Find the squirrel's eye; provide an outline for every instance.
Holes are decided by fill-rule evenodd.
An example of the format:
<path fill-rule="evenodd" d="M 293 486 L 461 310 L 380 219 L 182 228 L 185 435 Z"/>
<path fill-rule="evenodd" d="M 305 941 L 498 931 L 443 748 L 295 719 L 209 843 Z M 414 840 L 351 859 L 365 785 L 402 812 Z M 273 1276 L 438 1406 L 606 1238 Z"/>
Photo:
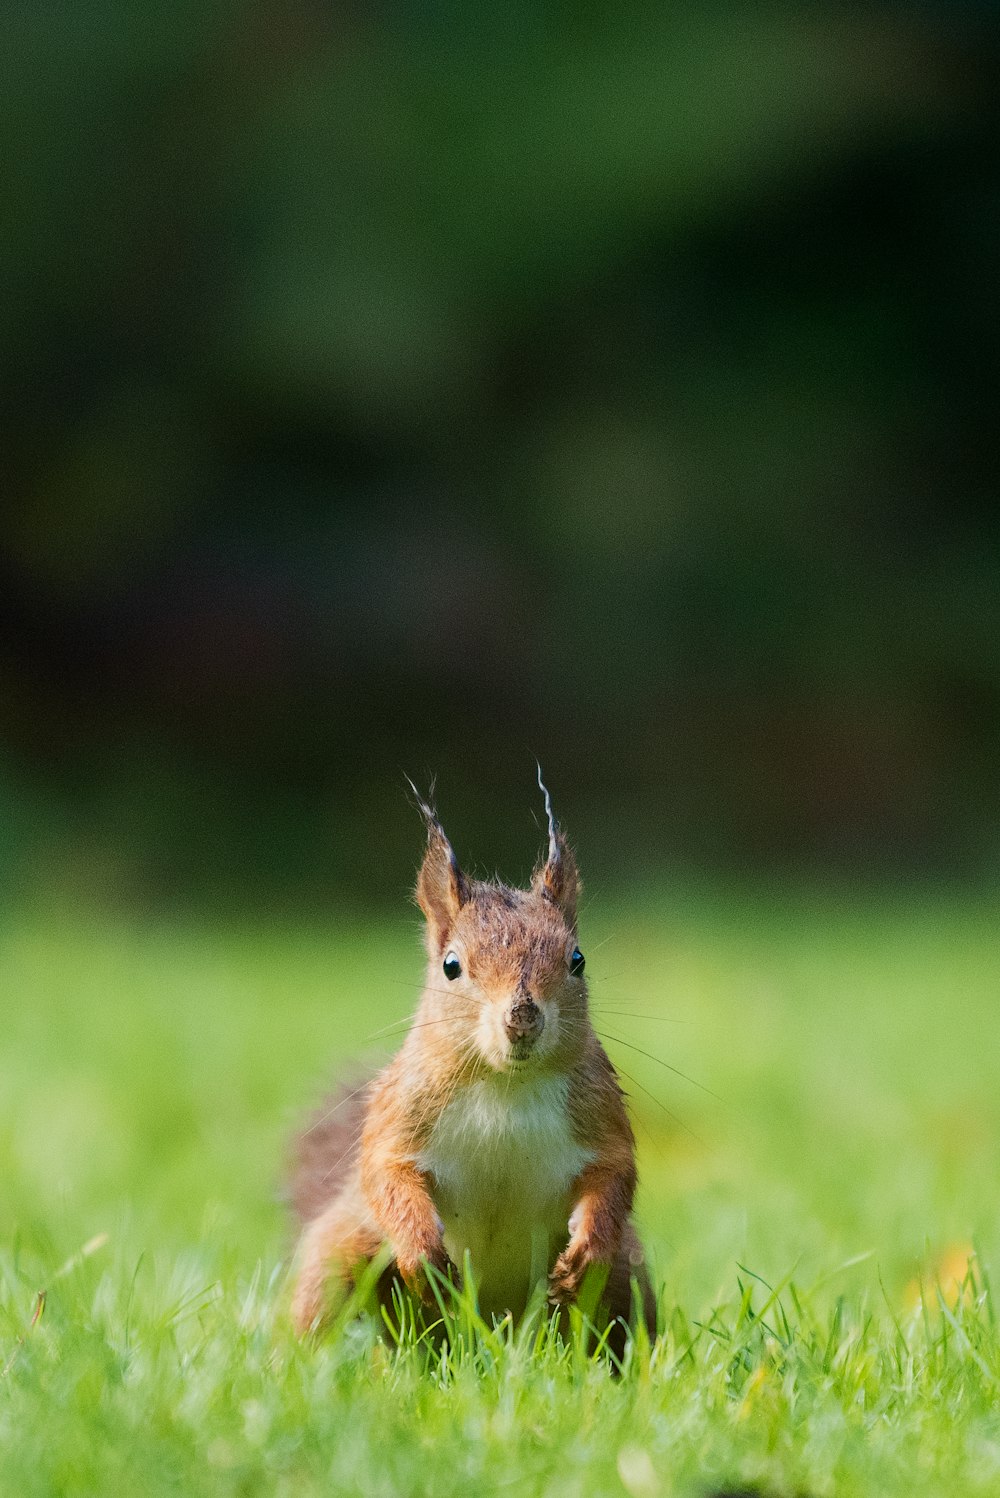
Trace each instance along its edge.
<path fill-rule="evenodd" d="M 570 972 L 574 975 L 579 976 L 583 973 L 585 966 L 585 958 L 579 947 L 575 947 L 570 959 Z"/>
<path fill-rule="evenodd" d="M 443 963 L 443 971 L 446 978 L 450 981 L 455 979 L 461 974 L 461 965 L 458 958 L 454 952 L 449 952 L 446 956 Z"/>

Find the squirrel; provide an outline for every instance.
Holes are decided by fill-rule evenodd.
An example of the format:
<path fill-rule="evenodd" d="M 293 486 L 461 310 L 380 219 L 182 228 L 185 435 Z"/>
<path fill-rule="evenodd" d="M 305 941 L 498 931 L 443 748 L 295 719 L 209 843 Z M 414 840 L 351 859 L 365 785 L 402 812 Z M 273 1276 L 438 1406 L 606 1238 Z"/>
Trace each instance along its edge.
<path fill-rule="evenodd" d="M 369 1083 L 318 1118 L 300 1137 L 291 1195 L 302 1226 L 292 1304 L 293 1324 L 300 1335 L 322 1324 L 332 1287 L 348 1292 L 367 1265 L 389 1245 L 392 1259 L 378 1286 L 384 1305 L 397 1281 L 425 1302 L 433 1302 L 426 1265 L 455 1280 L 468 1252 L 483 1316 L 522 1315 L 536 1286 L 544 1280 L 552 1305 L 570 1306 L 590 1271 L 599 1286 L 599 1311 L 609 1324 L 608 1346 L 621 1349 L 636 1309 L 653 1337 L 656 1307 L 631 1211 L 637 1182 L 635 1143 L 616 1071 L 590 1024 L 584 956 L 578 944 L 577 909 L 581 888 L 575 858 L 556 819 L 539 771 L 548 824 L 548 849 L 526 890 L 467 878 L 434 811 L 413 788 L 428 836 L 415 898 L 425 918 L 428 961 L 425 986 L 411 1027 L 396 1058 Z"/>

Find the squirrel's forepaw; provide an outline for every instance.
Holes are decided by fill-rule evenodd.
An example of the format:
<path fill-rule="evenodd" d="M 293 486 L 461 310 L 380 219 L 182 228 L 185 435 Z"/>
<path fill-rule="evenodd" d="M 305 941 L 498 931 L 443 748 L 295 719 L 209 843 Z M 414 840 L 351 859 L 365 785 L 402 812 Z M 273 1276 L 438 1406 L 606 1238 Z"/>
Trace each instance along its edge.
<path fill-rule="evenodd" d="M 459 1284 L 458 1270 L 441 1244 L 415 1257 L 397 1254 L 397 1269 L 407 1288 L 426 1305 L 433 1306 L 437 1304 L 433 1286 L 427 1272 L 428 1264 L 452 1284 Z"/>
<path fill-rule="evenodd" d="M 549 1276 L 548 1295 L 550 1301 L 558 1305 L 568 1305 L 574 1302 L 578 1294 L 584 1277 L 591 1261 L 590 1256 L 582 1246 L 569 1244 L 557 1260 Z"/>

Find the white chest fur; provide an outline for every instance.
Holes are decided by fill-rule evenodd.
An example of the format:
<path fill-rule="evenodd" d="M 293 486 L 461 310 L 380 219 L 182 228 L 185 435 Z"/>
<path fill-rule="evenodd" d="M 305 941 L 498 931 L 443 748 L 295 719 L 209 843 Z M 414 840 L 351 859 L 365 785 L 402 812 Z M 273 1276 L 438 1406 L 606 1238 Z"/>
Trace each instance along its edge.
<path fill-rule="evenodd" d="M 445 1246 L 459 1266 L 468 1250 L 485 1311 L 521 1310 L 534 1282 L 543 1277 L 567 1238 L 572 1182 L 591 1157 L 573 1138 L 567 1103 L 567 1080 L 559 1077 L 522 1078 L 499 1075 L 472 1084 L 445 1107 L 416 1163 L 432 1176 L 432 1193 L 445 1230 Z"/>

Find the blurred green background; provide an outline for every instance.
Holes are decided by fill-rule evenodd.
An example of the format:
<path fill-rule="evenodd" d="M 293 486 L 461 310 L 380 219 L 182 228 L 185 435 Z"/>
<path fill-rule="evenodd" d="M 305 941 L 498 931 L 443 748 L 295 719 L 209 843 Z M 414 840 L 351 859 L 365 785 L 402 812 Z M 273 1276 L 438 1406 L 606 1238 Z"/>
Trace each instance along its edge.
<path fill-rule="evenodd" d="M 5 18 L 7 167 L 0 255 L 5 516 L 0 567 L 0 870 L 9 888 L 147 907 L 199 903 L 322 909 L 329 901 L 401 901 L 420 843 L 401 777 L 438 775 L 441 811 L 462 856 L 519 877 L 539 847 L 533 756 L 539 756 L 585 867 L 610 887 L 675 869 L 880 879 L 996 876 L 1000 732 L 1000 543 L 995 518 L 1000 113 L 993 4 L 760 6 L 383 3 L 50 0 Z"/>

